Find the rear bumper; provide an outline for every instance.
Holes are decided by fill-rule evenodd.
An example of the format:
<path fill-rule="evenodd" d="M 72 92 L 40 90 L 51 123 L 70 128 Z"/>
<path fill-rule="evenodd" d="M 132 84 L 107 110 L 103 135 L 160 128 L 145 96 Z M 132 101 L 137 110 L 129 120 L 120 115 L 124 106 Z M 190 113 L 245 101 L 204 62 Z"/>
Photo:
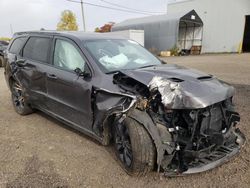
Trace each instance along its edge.
<path fill-rule="evenodd" d="M 210 154 L 210 155 L 204 158 L 198 160 L 190 164 L 188 170 L 184 172 L 180 173 L 176 172 L 177 173 L 170 172 L 172 173 L 165 172 L 166 177 L 167 176 L 180 176 L 204 172 L 215 168 L 220 166 L 227 162 L 239 153 L 241 149 L 244 145 L 246 141 L 245 137 L 243 133 L 242 134 L 238 128 L 234 132 L 237 138 L 237 142 L 234 143 L 227 146 L 223 146 L 218 149 Z"/>

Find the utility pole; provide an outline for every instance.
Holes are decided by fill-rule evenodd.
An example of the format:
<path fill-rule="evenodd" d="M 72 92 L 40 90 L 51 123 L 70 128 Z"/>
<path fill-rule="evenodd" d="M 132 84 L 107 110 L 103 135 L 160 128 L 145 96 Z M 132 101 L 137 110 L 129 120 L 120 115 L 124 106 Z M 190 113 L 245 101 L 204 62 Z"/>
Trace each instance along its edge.
<path fill-rule="evenodd" d="M 10 26 L 11 35 L 13 35 L 13 28 L 11 23 Z"/>
<path fill-rule="evenodd" d="M 81 3 L 82 19 L 83 23 L 83 29 L 85 33 L 86 31 L 85 18 L 84 13 L 83 0 L 81 0 L 80 4 Z"/>
<path fill-rule="evenodd" d="M 75 3 L 77 3 L 81 4 L 82 19 L 83 27 L 83 31 L 86 32 L 85 18 L 84 13 L 84 9 L 83 4 L 84 4 L 83 0 L 78 1 L 76 0 L 67 0 L 67 1 Z"/>

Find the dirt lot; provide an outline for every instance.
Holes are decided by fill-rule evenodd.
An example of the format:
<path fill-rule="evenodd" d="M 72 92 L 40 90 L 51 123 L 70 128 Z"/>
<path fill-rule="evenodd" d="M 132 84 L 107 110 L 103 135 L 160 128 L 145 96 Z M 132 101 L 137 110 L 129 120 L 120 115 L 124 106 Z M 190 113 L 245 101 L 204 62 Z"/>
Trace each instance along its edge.
<path fill-rule="evenodd" d="M 220 167 L 206 173 L 174 178 L 165 178 L 153 172 L 146 177 L 140 178 L 134 178 L 129 176 L 123 171 L 114 158 L 111 147 L 103 147 L 91 139 L 71 129 L 52 119 L 40 112 L 28 116 L 22 117 L 16 114 L 13 109 L 10 98 L 10 94 L 5 84 L 2 67 L 0 70 L 0 187 L 108 187 L 210 187 L 250 187 L 250 146 L 248 143 L 238 157 L 233 159 L 228 163 Z M 170 63 L 174 63 L 198 69 L 213 74 L 222 79 L 233 84 L 237 89 L 236 101 L 238 109 L 242 117 L 240 125 L 249 141 L 250 134 L 250 54 L 244 54 L 242 55 L 212 55 L 189 57 L 176 57 L 166 59 Z"/>

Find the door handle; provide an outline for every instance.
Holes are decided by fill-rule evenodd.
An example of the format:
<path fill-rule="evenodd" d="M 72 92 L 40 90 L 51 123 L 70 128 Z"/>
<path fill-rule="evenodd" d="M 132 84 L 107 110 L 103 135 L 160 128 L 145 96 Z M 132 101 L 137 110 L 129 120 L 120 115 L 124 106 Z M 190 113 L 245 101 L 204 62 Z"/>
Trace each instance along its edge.
<path fill-rule="evenodd" d="M 57 76 L 53 74 L 48 74 L 48 78 L 53 79 L 57 79 Z"/>

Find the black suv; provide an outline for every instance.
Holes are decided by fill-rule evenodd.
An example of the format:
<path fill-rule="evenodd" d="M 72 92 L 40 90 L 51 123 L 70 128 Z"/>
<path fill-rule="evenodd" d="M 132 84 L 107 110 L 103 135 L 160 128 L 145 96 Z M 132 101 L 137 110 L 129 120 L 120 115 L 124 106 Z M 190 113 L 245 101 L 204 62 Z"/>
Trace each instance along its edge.
<path fill-rule="evenodd" d="M 7 49 L 7 64 L 5 68 L 5 76 L 11 92 L 13 105 L 17 113 L 24 115 L 30 114 L 36 109 L 43 111 L 68 125 L 96 139 L 104 145 L 113 144 L 120 163 L 127 173 L 131 175 L 142 175 L 154 169 L 164 173 L 169 176 L 202 172 L 218 166 L 222 164 L 238 153 L 245 141 L 244 136 L 236 126 L 240 119 L 239 113 L 235 112 L 232 102 L 234 91 L 233 87 L 211 75 L 174 65 L 165 64 L 137 43 L 130 40 L 108 36 L 101 34 L 87 34 L 79 32 L 29 32 L 17 33 Z"/>

